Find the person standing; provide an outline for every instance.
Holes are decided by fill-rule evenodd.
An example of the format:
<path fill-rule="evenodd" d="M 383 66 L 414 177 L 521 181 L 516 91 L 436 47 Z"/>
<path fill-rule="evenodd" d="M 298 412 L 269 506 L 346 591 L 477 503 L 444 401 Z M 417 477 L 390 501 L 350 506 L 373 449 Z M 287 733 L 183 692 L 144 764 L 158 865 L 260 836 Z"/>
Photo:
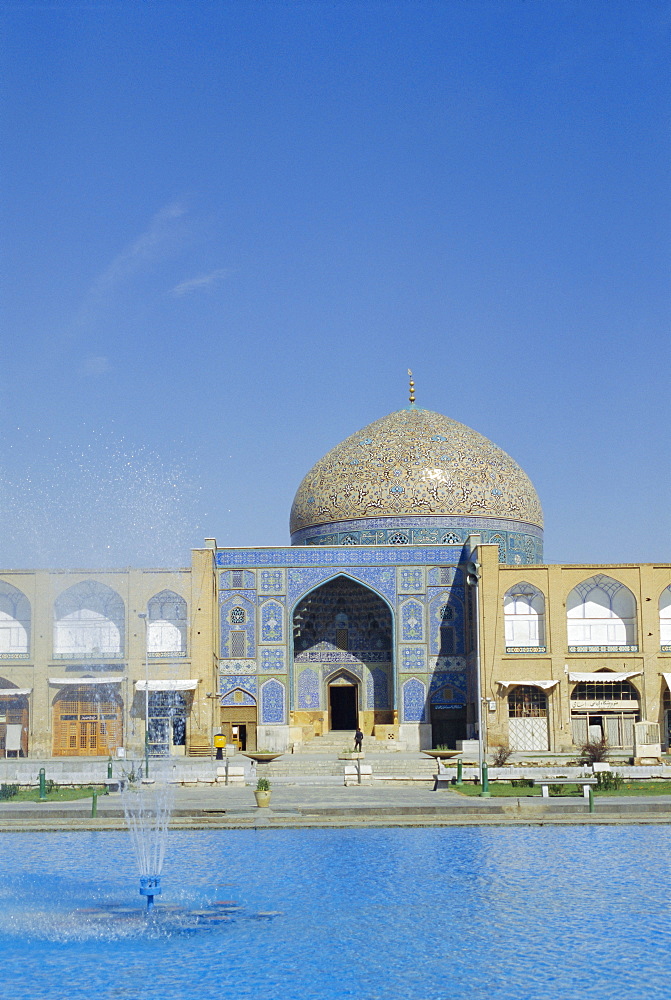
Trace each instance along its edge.
<path fill-rule="evenodd" d="M 354 736 L 355 746 L 355 752 L 362 752 L 363 733 L 358 725 Z"/>

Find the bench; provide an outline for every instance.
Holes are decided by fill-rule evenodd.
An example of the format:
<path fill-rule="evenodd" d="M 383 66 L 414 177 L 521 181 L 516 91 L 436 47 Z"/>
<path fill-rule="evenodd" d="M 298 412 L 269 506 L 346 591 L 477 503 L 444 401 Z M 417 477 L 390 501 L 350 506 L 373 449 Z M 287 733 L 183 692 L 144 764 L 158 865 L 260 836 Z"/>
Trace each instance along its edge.
<path fill-rule="evenodd" d="M 571 778 L 564 776 L 556 776 L 554 777 L 547 777 L 540 779 L 532 779 L 534 786 L 540 785 L 543 798 L 549 798 L 549 785 L 578 785 L 583 787 L 583 796 L 589 799 L 589 787 L 596 786 L 598 782 L 596 777 L 592 776 L 577 777 Z"/>

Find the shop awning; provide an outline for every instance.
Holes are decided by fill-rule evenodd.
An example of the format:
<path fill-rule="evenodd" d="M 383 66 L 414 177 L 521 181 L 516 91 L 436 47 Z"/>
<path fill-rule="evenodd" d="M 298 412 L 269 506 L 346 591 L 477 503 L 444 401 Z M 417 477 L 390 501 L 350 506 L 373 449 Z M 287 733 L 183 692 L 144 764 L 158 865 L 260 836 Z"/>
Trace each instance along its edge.
<path fill-rule="evenodd" d="M 190 680 L 177 680 L 173 679 L 159 680 L 150 680 L 148 681 L 143 679 L 135 682 L 136 690 L 141 691 L 149 690 L 150 691 L 180 691 L 195 690 L 198 683 L 198 679 Z"/>
<path fill-rule="evenodd" d="M 32 691 L 32 688 L 25 689 L 13 688 L 0 688 L 0 698 L 12 697 L 22 697 L 30 695 Z"/>
<path fill-rule="evenodd" d="M 543 680 L 522 679 L 516 680 L 497 681 L 496 683 L 505 689 L 517 686 L 535 686 L 547 691 L 552 690 L 552 688 L 559 684 L 559 679 L 553 680 Z"/>
<path fill-rule="evenodd" d="M 71 678 L 48 678 L 48 684 L 56 686 L 80 686 L 99 685 L 122 684 L 123 677 L 91 677 Z"/>
<path fill-rule="evenodd" d="M 590 672 L 588 673 L 568 672 L 568 680 L 573 683 L 616 683 L 626 681 L 642 674 L 641 670 L 616 673 L 614 672 Z"/>

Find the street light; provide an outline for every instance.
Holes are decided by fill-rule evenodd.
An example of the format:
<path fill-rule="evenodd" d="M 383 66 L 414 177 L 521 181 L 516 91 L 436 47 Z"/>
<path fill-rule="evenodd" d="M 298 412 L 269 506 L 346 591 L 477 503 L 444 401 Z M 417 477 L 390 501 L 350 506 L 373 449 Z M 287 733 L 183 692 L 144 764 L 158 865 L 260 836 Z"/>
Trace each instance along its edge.
<path fill-rule="evenodd" d="M 148 617 L 146 613 L 138 613 L 138 617 L 144 621 L 145 629 L 145 725 L 145 777 L 149 778 L 149 683 L 148 660 Z"/>
<path fill-rule="evenodd" d="M 480 564 L 475 561 L 469 561 L 466 565 L 466 583 L 472 589 L 474 597 L 475 635 L 476 669 L 476 694 L 478 738 L 478 761 L 482 781 L 484 758 L 484 738 L 482 724 L 482 698 L 480 668 L 480 633 L 479 610 L 479 596 Z M 483 780 L 483 793 L 488 797 L 489 789 L 484 787 L 485 782 Z"/>

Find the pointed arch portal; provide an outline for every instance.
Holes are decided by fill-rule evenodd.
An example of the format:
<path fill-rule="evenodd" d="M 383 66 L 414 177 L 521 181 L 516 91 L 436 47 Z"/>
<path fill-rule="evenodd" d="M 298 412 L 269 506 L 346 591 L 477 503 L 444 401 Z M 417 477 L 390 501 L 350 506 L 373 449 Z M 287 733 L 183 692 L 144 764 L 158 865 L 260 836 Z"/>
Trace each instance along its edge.
<path fill-rule="evenodd" d="M 385 601 L 376 593 L 364 585 L 346 576 L 337 576 L 313 590 L 298 602 L 293 617 L 294 664 L 297 678 L 297 709 L 320 713 L 329 730 L 352 730 L 362 723 L 362 714 L 368 707 L 371 711 L 370 723 L 374 726 L 378 714 L 392 710 L 389 693 L 393 691 L 392 661 L 393 633 L 392 613 Z"/>

